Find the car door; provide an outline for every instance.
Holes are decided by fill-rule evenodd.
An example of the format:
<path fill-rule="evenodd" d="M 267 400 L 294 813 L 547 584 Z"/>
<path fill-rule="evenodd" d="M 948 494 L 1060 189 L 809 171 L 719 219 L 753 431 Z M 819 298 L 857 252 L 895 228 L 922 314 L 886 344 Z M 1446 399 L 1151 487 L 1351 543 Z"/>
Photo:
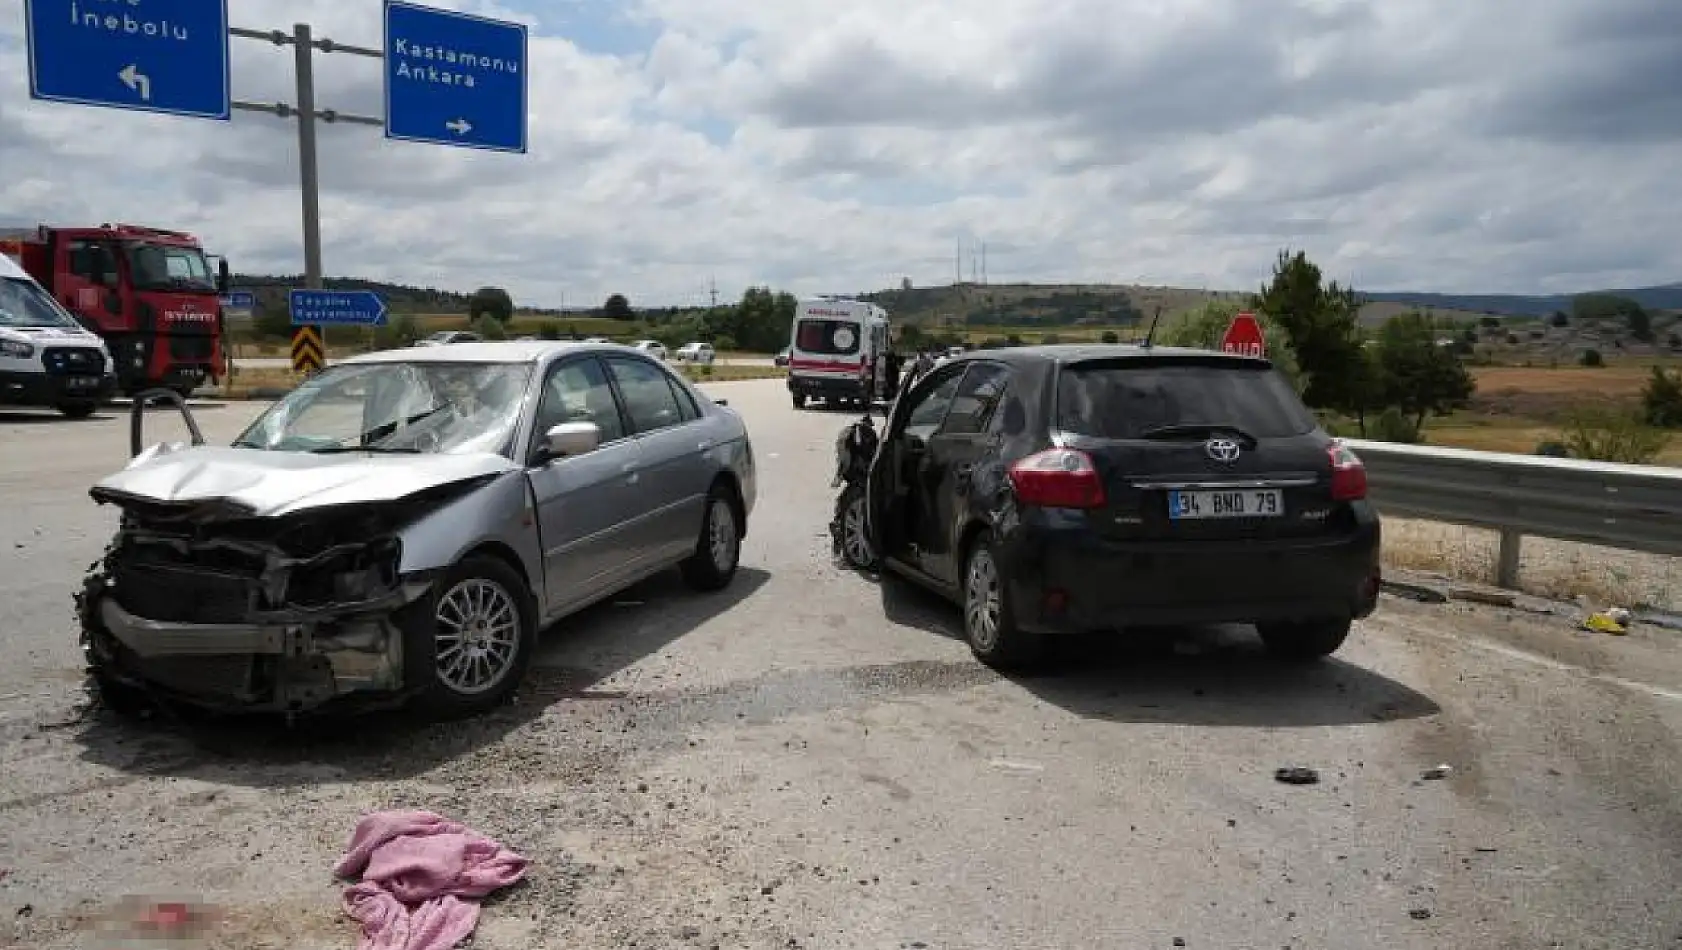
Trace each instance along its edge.
<path fill-rule="evenodd" d="M 1005 390 L 1009 371 L 1000 363 L 969 361 L 941 422 L 927 443 L 927 449 L 920 463 L 917 548 L 919 569 L 934 580 L 955 585 L 959 572 L 957 544 L 972 509 L 972 475 L 976 464 L 996 440 L 987 430 Z"/>
<path fill-rule="evenodd" d="M 648 360 L 625 356 L 614 356 L 604 359 L 640 450 L 641 477 L 636 487 L 637 503 L 642 513 L 633 532 L 639 546 L 645 546 L 656 560 L 668 561 L 692 553 L 698 538 L 711 474 L 705 460 L 712 444 L 699 422 L 699 407 L 682 387 L 674 386 L 668 370 Z"/>
<path fill-rule="evenodd" d="M 965 367 L 957 366 L 932 371 L 912 384 L 895 403 L 871 469 L 867 488 L 870 498 L 869 530 L 874 548 L 884 558 L 920 570 L 919 548 L 924 528 L 918 516 L 923 486 L 928 474 L 924 467 L 928 452 L 928 440 L 935 434 L 954 398 Z"/>
<path fill-rule="evenodd" d="M 550 369 L 540 395 L 530 449 L 538 450 L 548 429 L 563 422 L 589 421 L 601 428 L 601 443 L 594 452 L 574 457 L 538 461 L 527 470 L 537 508 L 545 571 L 544 586 L 549 617 L 613 593 L 637 569 L 639 556 L 630 539 L 641 510 L 637 485 L 640 475 L 641 448 L 631 434 L 604 367 L 594 356 L 565 359 Z"/>

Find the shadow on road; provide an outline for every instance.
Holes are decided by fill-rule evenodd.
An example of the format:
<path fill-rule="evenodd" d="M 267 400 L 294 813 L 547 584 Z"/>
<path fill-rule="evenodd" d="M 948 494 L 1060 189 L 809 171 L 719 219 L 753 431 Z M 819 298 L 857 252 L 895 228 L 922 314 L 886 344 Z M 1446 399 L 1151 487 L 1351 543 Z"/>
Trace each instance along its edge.
<path fill-rule="evenodd" d="M 115 411 L 107 408 L 97 411 L 92 415 L 82 419 L 72 419 L 54 410 L 7 410 L 0 413 L 0 425 L 9 424 L 35 425 L 56 423 L 71 426 L 96 421 L 105 421 L 116 417 L 117 411 L 126 414 L 127 408 Z"/>
<path fill-rule="evenodd" d="M 755 593 L 771 576 L 763 571 L 743 567 L 729 589 L 708 595 L 690 592 L 673 571 L 651 578 L 609 600 L 563 620 L 545 632 L 533 665 L 513 702 L 491 713 L 458 722 L 430 723 L 403 711 L 309 717 L 289 726 L 278 716 L 215 716 L 180 709 L 139 720 L 98 711 L 78 731 L 82 760 L 123 771 L 151 775 L 193 774 L 234 785 L 273 787 L 412 778 L 474 755 L 542 717 L 550 706 L 568 699 L 612 699 L 616 694 L 592 688 L 642 657 L 660 649 Z"/>
<path fill-rule="evenodd" d="M 1186 629 L 1137 629 L 1121 634 L 1055 638 L 1049 641 L 1046 657 L 1031 670 L 1008 677 L 1040 699 L 1089 719 L 1122 722 L 1280 728 L 1352 725 L 1420 718 L 1436 714 L 1441 708 L 1428 697 L 1385 676 L 1335 657 L 1311 664 L 1290 664 L 1268 657 L 1251 627 L 1235 625 Z M 890 622 L 962 641 L 960 608 L 902 579 L 886 576 L 880 582 L 882 605 Z M 1361 636 L 1358 626 L 1351 640 Z"/>

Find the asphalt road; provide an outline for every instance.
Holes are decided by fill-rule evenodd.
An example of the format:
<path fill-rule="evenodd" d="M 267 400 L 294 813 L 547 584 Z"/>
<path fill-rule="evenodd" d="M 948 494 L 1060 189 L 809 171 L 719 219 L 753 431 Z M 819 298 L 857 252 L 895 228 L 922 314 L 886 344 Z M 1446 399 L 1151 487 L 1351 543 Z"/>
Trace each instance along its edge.
<path fill-rule="evenodd" d="M 1005 679 L 978 667 L 955 637 L 956 612 L 898 584 L 879 586 L 831 564 L 826 534 L 832 437 L 848 416 L 794 412 L 775 381 L 716 385 L 748 419 L 762 466 L 762 492 L 733 589 L 702 597 L 663 577 L 549 631 L 534 677 L 507 711 L 467 723 L 423 728 L 388 717 L 291 732 L 271 723 L 133 723 L 82 713 L 70 593 L 113 525 L 84 489 L 126 457 L 126 419 L 0 415 L 0 585 L 0 947 L 79 948 L 124 894 L 176 894 L 213 901 L 225 915 L 212 947 L 308 950 L 354 945 L 328 872 L 359 813 L 378 807 L 427 807 L 467 821 L 533 857 L 530 882 L 486 907 L 474 948 L 1173 948 L 1635 948 L 1682 947 L 1682 654 L 1675 634 L 1641 627 L 1620 638 L 1576 632 L 1559 616 L 1387 599 L 1335 660 L 1305 671 L 1267 664 L 1247 630 L 1200 631 L 1176 641 L 1069 643 L 1046 673 Z M 200 415 L 212 438 L 230 439 L 258 407 L 230 402 Z M 1319 785 L 1278 784 L 1279 766 L 1315 767 Z M 1439 763 L 1452 768 L 1441 781 L 1420 776 Z"/>

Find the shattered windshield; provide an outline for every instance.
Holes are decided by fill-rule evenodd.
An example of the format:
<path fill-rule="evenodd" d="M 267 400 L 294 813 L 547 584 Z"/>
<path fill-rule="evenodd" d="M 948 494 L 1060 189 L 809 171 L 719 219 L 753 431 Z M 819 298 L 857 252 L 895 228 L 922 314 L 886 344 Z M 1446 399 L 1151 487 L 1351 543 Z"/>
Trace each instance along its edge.
<path fill-rule="evenodd" d="M 25 327 L 80 328 L 79 324 L 48 295 L 32 282 L 16 278 L 0 277 L 0 326 L 19 328 Z"/>
<path fill-rule="evenodd" d="M 204 254 L 197 248 L 129 241 L 124 248 L 129 263 L 133 285 L 140 290 L 216 291 L 216 282 Z"/>
<path fill-rule="evenodd" d="M 298 387 L 272 407 L 243 433 L 234 445 L 268 450 L 321 453 L 358 452 L 450 454 L 485 452 L 507 454 L 533 368 L 529 363 L 480 363 L 415 361 L 338 366 L 327 370 Z"/>

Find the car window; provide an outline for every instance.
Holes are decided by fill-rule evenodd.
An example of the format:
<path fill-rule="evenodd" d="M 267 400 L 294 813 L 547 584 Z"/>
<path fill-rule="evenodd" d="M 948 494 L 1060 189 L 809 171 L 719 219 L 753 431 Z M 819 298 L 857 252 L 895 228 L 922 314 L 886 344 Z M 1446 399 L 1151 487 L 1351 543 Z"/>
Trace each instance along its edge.
<path fill-rule="evenodd" d="M 667 380 L 674 393 L 684 422 L 692 421 L 700 417 L 701 413 L 699 406 L 693 396 L 686 387 L 675 379 L 668 376 Z"/>
<path fill-rule="evenodd" d="M 904 431 L 908 434 L 917 436 L 925 440 L 932 436 L 941 423 L 961 381 L 962 374 L 954 372 L 945 378 L 937 381 L 933 387 L 919 394 L 909 412 Z"/>
<path fill-rule="evenodd" d="M 1069 366 L 1060 373 L 1057 390 L 1057 425 L 1062 430 L 1106 439 L 1143 438 L 1150 429 L 1167 426 L 1231 425 L 1257 438 L 1279 438 L 1312 431 L 1317 422 L 1285 380 L 1270 368 L 1191 363 L 1165 364 L 1137 360 Z"/>
<path fill-rule="evenodd" d="M 800 319 L 796 325 L 794 347 L 808 353 L 823 355 L 847 355 L 856 354 L 860 347 L 859 327 L 851 321 L 820 319 Z"/>
<path fill-rule="evenodd" d="M 643 433 L 679 424 L 686 420 L 666 373 L 659 368 L 641 360 L 608 359 L 609 369 L 621 395 L 634 432 Z"/>
<path fill-rule="evenodd" d="M 539 404 L 535 436 L 540 439 L 553 426 L 568 422 L 592 422 L 601 429 L 601 441 L 605 443 L 624 438 L 626 431 L 613 391 L 599 362 L 593 359 L 580 359 L 564 363 L 554 369 L 546 382 Z"/>
<path fill-rule="evenodd" d="M 989 422 L 1006 389 L 1008 374 L 1003 366 L 987 363 L 979 363 L 972 366 L 964 375 L 940 430 L 942 435 L 971 435 L 986 431 Z"/>

